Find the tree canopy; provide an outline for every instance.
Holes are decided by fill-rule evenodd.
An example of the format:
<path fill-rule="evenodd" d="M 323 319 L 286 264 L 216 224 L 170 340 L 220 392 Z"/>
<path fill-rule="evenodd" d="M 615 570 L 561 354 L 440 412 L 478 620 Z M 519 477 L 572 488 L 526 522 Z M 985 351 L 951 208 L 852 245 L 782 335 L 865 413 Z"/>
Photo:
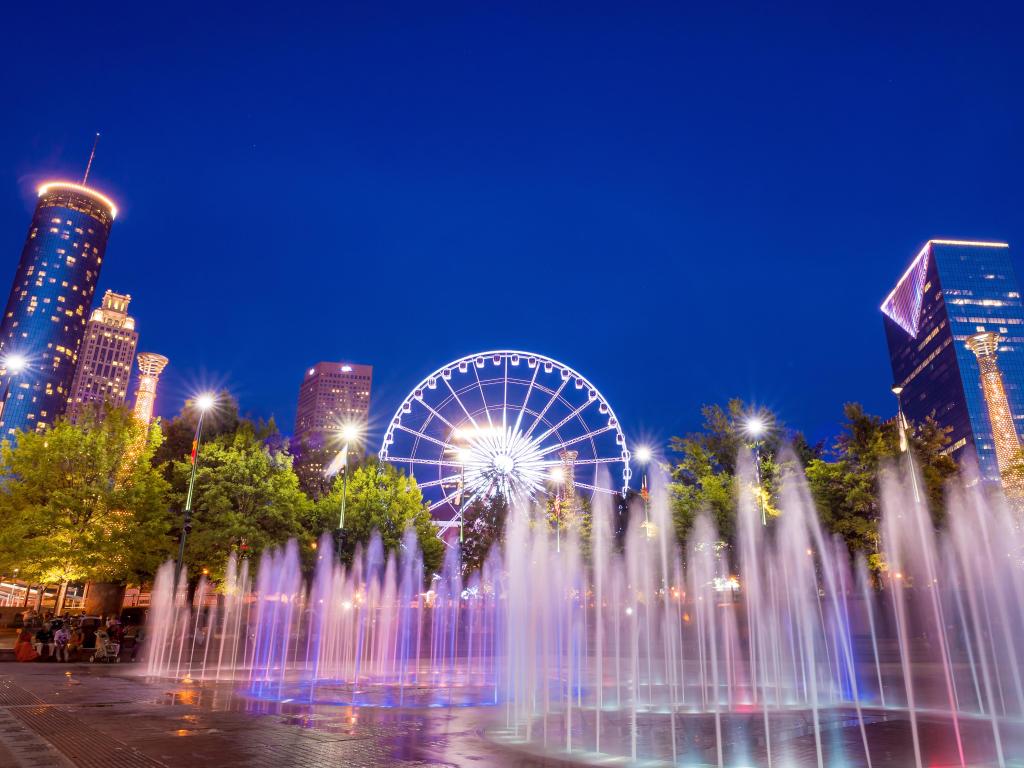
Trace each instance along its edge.
<path fill-rule="evenodd" d="M 90 580 L 105 581 L 143 578 L 151 574 L 172 549 L 168 536 L 167 483 L 150 461 L 162 438 L 159 429 L 147 429 L 126 408 L 106 406 L 101 420 L 96 409 L 84 409 L 75 425 L 61 418 L 45 432 L 18 432 L 13 442 L 4 440 L 0 454 L 4 481 L 0 488 L 0 565 L 19 568 L 21 577 L 44 583 Z"/>
<path fill-rule="evenodd" d="M 267 547 L 281 545 L 290 538 L 308 539 L 313 507 L 312 503 L 300 489 L 292 465 L 292 458 L 284 448 L 274 448 L 274 425 L 257 425 L 241 420 L 233 432 L 222 433 L 201 444 L 193 500 L 192 530 L 187 540 L 185 560 L 191 574 L 204 568 L 216 576 L 221 573 L 230 553 L 235 552 L 243 556 L 256 556 Z M 173 503 L 176 510 L 183 510 L 192 462 L 187 458 L 172 462 Z"/>
<path fill-rule="evenodd" d="M 437 537 L 437 532 L 416 481 L 391 465 L 368 461 L 350 472 L 346 488 L 343 476 L 337 476 L 329 493 L 324 494 L 315 504 L 315 529 L 337 531 L 343 494 L 345 492 L 345 516 L 343 532 L 336 536 L 336 545 L 343 561 L 351 562 L 357 545 L 368 543 L 374 530 L 379 531 L 385 551 L 397 551 L 401 545 L 404 532 L 409 525 L 415 529 L 423 557 L 425 572 L 429 574 L 440 569 L 444 555 L 444 544 Z"/>

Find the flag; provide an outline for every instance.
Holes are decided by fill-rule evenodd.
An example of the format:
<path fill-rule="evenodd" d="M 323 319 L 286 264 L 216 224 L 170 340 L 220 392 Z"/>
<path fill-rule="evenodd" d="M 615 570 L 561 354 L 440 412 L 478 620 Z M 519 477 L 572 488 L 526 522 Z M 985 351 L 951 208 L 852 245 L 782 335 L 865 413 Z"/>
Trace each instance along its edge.
<path fill-rule="evenodd" d="M 907 452 L 909 447 L 907 435 L 908 424 L 901 410 L 898 413 L 899 441 L 899 447 L 901 452 Z"/>
<path fill-rule="evenodd" d="M 335 475 L 347 467 L 347 460 L 348 446 L 347 443 L 331 462 L 325 470 L 324 474 L 327 478 Z"/>

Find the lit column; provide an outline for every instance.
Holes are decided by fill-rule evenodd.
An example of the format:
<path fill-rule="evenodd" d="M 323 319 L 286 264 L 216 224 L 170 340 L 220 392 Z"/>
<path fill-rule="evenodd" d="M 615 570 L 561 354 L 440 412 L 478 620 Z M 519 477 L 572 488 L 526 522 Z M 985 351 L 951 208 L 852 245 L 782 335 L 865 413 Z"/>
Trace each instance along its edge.
<path fill-rule="evenodd" d="M 653 455 L 652 450 L 646 446 L 641 446 L 636 449 L 634 457 L 640 466 L 643 467 L 643 473 L 640 494 L 644 506 L 645 520 L 643 527 L 648 538 L 653 538 L 656 534 L 655 528 L 650 521 L 649 512 L 649 505 L 650 495 L 648 486 L 647 471 L 647 465 L 651 462 Z"/>
<path fill-rule="evenodd" d="M 1016 498 L 1024 497 L 1024 481 L 1009 476 L 1008 471 L 1017 460 L 1021 446 L 1010 409 L 997 359 L 999 336 L 993 332 L 983 332 L 967 338 L 966 345 L 976 356 L 979 368 L 980 381 L 989 416 L 997 462 L 1005 493 Z"/>
<path fill-rule="evenodd" d="M 165 356 L 153 353 L 139 353 L 137 360 L 140 377 L 133 411 L 136 418 L 147 425 L 151 422 L 154 408 L 158 381 L 163 370 L 169 362 Z"/>

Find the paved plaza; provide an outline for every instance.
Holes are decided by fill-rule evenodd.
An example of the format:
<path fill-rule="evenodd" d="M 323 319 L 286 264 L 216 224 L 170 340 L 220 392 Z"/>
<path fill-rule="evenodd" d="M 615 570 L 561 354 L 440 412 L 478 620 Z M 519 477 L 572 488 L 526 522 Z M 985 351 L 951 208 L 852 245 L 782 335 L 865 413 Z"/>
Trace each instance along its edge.
<path fill-rule="evenodd" d="M 165 680 L 154 681 L 133 675 L 134 670 L 109 665 L 0 664 L 0 766 L 23 768 L 125 768 L 266 766 L 276 768 L 292 766 L 522 766 L 534 764 L 499 752 L 479 735 L 490 719 L 491 711 L 470 708 L 398 710 L 331 706 L 315 710 L 285 703 L 270 703 L 244 698 L 225 686 L 191 685 Z"/>

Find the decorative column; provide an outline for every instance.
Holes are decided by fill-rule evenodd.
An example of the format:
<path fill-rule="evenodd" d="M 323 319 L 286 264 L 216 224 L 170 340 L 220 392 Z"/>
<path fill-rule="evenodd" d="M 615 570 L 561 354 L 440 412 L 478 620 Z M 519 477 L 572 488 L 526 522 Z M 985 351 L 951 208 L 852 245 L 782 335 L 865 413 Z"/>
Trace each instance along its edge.
<path fill-rule="evenodd" d="M 1021 446 L 1009 405 L 997 359 L 999 336 L 993 332 L 984 332 L 969 336 L 965 344 L 976 356 L 979 368 L 980 381 L 990 420 L 997 463 L 1005 493 L 1016 499 L 1024 498 L 1024 478 L 1012 478 L 1007 472 L 1018 459 Z"/>
<path fill-rule="evenodd" d="M 138 365 L 140 377 L 134 409 L 135 417 L 146 424 L 150 423 L 154 408 L 157 386 L 161 374 L 169 361 L 165 356 L 153 353 L 140 353 L 138 357 Z"/>

